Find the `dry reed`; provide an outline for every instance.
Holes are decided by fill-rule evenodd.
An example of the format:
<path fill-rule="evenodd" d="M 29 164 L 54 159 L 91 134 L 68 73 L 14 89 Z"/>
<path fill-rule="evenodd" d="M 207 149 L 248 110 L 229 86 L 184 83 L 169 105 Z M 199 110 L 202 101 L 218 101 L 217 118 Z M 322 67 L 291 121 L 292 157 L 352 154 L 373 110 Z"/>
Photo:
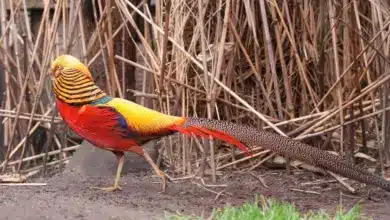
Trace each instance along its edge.
<path fill-rule="evenodd" d="M 55 117 L 51 87 L 46 76 L 52 58 L 63 53 L 70 53 L 79 57 L 93 69 L 98 84 L 110 94 L 120 97 L 140 97 L 140 103 L 169 114 L 213 118 L 248 124 L 307 142 L 338 153 L 353 161 L 356 154 L 379 155 L 378 165 L 384 170 L 390 158 L 388 88 L 390 58 L 390 4 L 386 1 L 328 1 L 246 0 L 192 1 L 170 0 L 156 0 L 155 10 L 145 1 L 115 0 L 94 0 L 89 4 L 82 0 L 66 1 L 42 1 L 43 10 L 39 12 L 28 10 L 26 0 L 13 1 L 0 1 L 0 66 L 4 72 L 3 98 L 1 110 L 3 143 L 0 155 L 2 171 L 12 170 L 21 171 L 39 167 L 46 170 L 46 165 L 59 163 L 46 163 L 48 156 L 60 161 L 68 159 L 75 147 L 66 147 L 80 142 L 79 138 L 64 130 L 60 117 Z M 181 135 L 162 139 L 161 158 L 168 168 L 169 175 L 174 178 L 196 174 L 211 175 L 214 182 L 217 178 L 217 172 L 226 168 L 251 170 L 274 158 L 273 154 L 259 147 L 254 148 L 255 158 L 249 159 L 229 146 L 213 140 L 207 141 L 194 137 L 189 140 Z M 127 83 L 126 77 L 136 74 L 125 70 L 131 67 L 137 73 L 135 79 L 143 86 L 137 89 Z M 127 56 L 124 42 L 131 42 L 139 60 Z M 31 19 L 33 26 L 28 25 Z"/>

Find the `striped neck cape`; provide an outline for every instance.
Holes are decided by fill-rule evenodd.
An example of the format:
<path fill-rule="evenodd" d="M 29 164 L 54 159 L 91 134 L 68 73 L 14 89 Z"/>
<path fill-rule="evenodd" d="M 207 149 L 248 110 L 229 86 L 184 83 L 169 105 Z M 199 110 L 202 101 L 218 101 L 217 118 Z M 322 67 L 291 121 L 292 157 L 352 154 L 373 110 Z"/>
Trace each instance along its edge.
<path fill-rule="evenodd" d="M 59 75 L 55 78 L 54 87 L 54 91 L 58 99 L 68 104 L 75 105 L 81 105 L 93 103 L 102 99 L 108 97 L 106 93 L 96 86 L 92 79 L 85 74 L 80 71 L 76 69 L 63 69 Z"/>

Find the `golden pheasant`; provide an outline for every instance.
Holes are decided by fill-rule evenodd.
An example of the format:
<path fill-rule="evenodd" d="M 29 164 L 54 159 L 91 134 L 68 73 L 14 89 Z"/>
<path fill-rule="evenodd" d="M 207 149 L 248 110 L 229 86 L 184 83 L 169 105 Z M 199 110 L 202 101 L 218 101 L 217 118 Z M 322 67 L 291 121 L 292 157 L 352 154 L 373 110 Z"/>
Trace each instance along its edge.
<path fill-rule="evenodd" d="M 153 139 L 179 132 L 185 134 L 192 134 L 205 137 L 213 136 L 214 138 L 229 142 L 245 152 L 249 152 L 246 146 L 258 145 L 269 149 L 275 152 L 313 165 L 365 183 L 375 185 L 390 191 L 390 182 L 384 179 L 350 163 L 343 161 L 340 157 L 305 144 L 295 140 L 248 126 L 222 121 L 199 118 L 170 116 L 139 105 L 125 99 L 110 97 L 95 85 L 91 74 L 88 68 L 76 58 L 70 55 L 61 55 L 54 60 L 51 67 L 51 74 L 54 80 L 54 90 L 56 97 L 56 105 L 63 119 L 76 133 L 96 146 L 113 152 L 118 157 L 118 166 L 114 185 L 103 189 L 109 191 L 120 189 L 119 182 L 124 160 L 124 152 L 133 152 L 144 157 L 154 170 L 162 179 L 162 187 L 164 192 L 166 186 L 165 175 L 156 165 L 145 150 L 141 147 L 143 143 Z"/>

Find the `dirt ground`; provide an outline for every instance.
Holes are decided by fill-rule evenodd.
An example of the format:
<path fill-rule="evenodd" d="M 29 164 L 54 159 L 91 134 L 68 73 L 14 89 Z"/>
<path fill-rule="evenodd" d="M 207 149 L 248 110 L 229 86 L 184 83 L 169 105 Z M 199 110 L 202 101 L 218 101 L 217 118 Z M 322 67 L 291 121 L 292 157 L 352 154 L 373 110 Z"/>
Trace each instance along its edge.
<path fill-rule="evenodd" d="M 287 175 L 282 171 L 271 171 L 262 169 L 251 174 L 232 173 L 224 182 L 228 187 L 207 186 L 207 190 L 200 186 L 201 180 L 183 180 L 173 183 L 168 183 L 167 193 L 160 193 L 161 187 L 159 179 L 153 175 L 146 163 L 141 158 L 131 155 L 127 156 L 125 168 L 121 181 L 122 191 L 107 193 L 87 187 L 92 186 L 104 186 L 112 184 L 116 166 L 115 158 L 110 154 L 88 146 L 84 146 L 79 150 L 63 172 L 50 177 L 33 179 L 32 182 L 42 182 L 49 183 L 45 186 L 0 186 L 0 219 L 119 219 L 162 219 L 166 212 L 173 213 L 177 212 L 209 216 L 213 208 L 221 207 L 227 204 L 241 204 L 248 200 L 254 200 L 256 194 L 273 197 L 280 200 L 294 203 L 301 210 L 316 210 L 320 209 L 333 210 L 340 204 L 348 208 L 362 200 L 363 212 L 375 219 L 390 219 L 390 193 L 378 188 L 365 186 L 349 181 L 355 188 L 359 188 L 359 192 L 354 195 L 350 194 L 338 183 L 323 184 L 312 186 L 304 186 L 300 184 L 314 181 L 318 179 L 331 180 L 331 177 L 323 177 L 307 172 L 298 171 L 293 175 Z M 320 195 L 296 191 L 295 189 L 317 191 Z M 103 163 L 95 158 L 99 154 L 100 160 L 102 153 L 109 162 Z M 261 177 L 269 187 L 265 188 L 255 176 Z M 210 184 L 209 180 L 205 179 L 205 184 Z M 224 193 L 217 195 L 223 189 Z M 89 154 L 84 153 L 89 150 Z"/>

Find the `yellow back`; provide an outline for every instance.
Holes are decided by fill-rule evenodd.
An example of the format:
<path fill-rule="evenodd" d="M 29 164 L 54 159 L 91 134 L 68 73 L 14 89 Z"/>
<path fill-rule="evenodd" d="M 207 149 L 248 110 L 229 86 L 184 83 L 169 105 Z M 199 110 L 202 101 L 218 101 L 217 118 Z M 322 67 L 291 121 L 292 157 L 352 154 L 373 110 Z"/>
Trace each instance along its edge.
<path fill-rule="evenodd" d="M 139 132 L 144 133 L 151 133 L 166 130 L 168 126 L 181 124 L 184 122 L 184 118 L 180 117 L 172 116 L 164 114 L 137 104 L 128 100 L 123 99 L 119 98 L 113 98 L 112 100 L 105 104 L 106 105 L 113 107 L 120 113 L 124 116 L 129 126 Z"/>

